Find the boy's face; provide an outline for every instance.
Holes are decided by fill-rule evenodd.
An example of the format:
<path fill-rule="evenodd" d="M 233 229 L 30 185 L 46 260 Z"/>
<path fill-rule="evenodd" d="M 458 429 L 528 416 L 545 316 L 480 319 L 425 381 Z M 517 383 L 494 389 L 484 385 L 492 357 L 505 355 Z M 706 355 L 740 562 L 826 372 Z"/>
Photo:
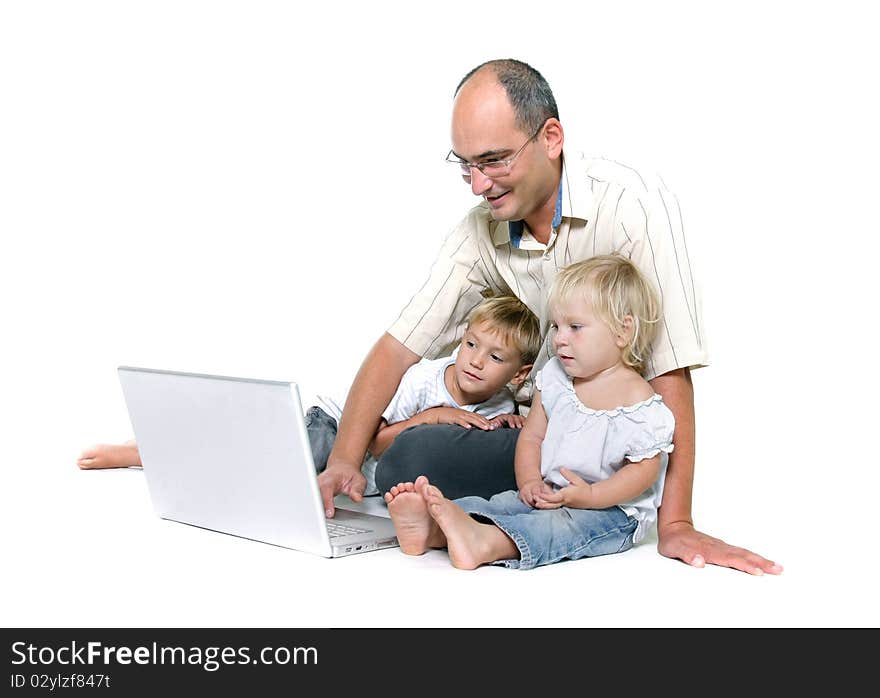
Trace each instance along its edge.
<path fill-rule="evenodd" d="M 531 366 L 523 366 L 519 351 L 505 341 L 500 333 L 495 332 L 491 326 L 484 324 L 468 327 L 463 337 L 455 365 L 455 376 L 460 389 L 465 393 L 475 398 L 473 402 L 482 402 L 498 392 L 509 383 L 520 383 L 527 377 Z"/>

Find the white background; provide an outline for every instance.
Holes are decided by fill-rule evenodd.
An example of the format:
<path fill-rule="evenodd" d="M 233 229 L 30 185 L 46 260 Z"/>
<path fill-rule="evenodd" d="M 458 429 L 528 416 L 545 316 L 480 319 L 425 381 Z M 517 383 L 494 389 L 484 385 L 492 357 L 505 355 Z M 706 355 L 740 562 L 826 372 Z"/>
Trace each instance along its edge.
<path fill-rule="evenodd" d="M 0 622 L 5 626 L 739 626 L 877 625 L 876 285 L 878 156 L 875 33 L 856 3 L 737 3 L 721 9 L 710 3 L 433 3 L 415 11 L 412 3 L 176 2 L 9 2 L 0 6 L 0 283 L 3 333 L 0 432 L 2 447 Z M 775 559 L 787 567 L 781 578 L 757 578 L 717 568 L 695 569 L 657 556 L 653 541 L 626 555 L 552 566 L 525 574 L 489 567 L 470 574 L 453 570 L 442 551 L 410 559 L 393 550 L 330 561 L 159 520 L 153 514 L 141 471 L 79 472 L 73 464 L 83 446 L 132 437 L 115 369 L 125 364 L 299 381 L 314 392 L 336 392 L 351 380 L 364 354 L 422 282 L 445 234 L 475 200 L 443 160 L 448 148 L 451 93 L 469 68 L 495 57 L 517 57 L 539 68 L 554 88 L 569 145 L 660 173 L 681 201 L 690 254 L 701 282 L 713 365 L 695 373 L 698 455 L 694 511 L 699 528 Z"/>

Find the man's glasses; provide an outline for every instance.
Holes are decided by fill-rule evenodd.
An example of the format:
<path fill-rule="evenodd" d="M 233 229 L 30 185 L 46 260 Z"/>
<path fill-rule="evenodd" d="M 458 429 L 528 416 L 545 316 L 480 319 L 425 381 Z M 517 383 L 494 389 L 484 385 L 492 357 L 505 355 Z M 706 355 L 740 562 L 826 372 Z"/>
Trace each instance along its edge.
<path fill-rule="evenodd" d="M 465 180 L 469 180 L 471 176 L 471 169 L 476 168 L 484 175 L 489 178 L 503 177 L 509 174 L 516 159 L 522 152 L 528 144 L 536 138 L 544 127 L 543 122 L 536 132 L 514 153 L 512 157 L 505 159 L 493 160 L 477 163 L 472 163 L 462 160 L 456 156 L 451 149 L 447 156 L 446 161 L 460 168 L 461 175 Z"/>

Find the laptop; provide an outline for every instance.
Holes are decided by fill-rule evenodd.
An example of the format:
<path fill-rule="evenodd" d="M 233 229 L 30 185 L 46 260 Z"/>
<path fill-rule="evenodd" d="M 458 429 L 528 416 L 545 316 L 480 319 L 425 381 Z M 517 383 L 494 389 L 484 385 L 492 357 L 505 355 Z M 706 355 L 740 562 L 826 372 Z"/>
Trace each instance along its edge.
<path fill-rule="evenodd" d="M 297 385 L 291 382 L 239 378 L 120 366 L 118 373 L 154 509 L 161 518 L 326 557 L 340 557 L 399 545 L 390 518 L 365 512 L 371 507 L 356 504 L 346 497 L 337 497 L 335 518 L 325 518 Z M 377 501 L 373 507 L 385 506 Z"/>

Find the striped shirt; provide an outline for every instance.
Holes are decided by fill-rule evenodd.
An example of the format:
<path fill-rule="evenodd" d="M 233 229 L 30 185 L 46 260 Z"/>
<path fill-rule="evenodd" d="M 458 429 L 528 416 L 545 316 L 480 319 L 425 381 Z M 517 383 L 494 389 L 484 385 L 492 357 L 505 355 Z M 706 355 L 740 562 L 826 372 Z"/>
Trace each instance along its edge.
<path fill-rule="evenodd" d="M 701 318 L 701 302 L 694 280 L 677 199 L 658 178 L 647 179 L 622 163 L 564 152 L 558 210 L 547 245 L 538 242 L 519 222 L 494 221 L 485 201 L 473 208 L 447 237 L 424 285 L 413 297 L 387 332 L 414 352 L 429 359 L 449 353 L 464 334 L 468 313 L 488 295 L 517 295 L 538 317 L 546 340 L 532 373 L 533 377 L 554 353 L 547 337 L 549 318 L 547 303 L 550 287 L 561 267 L 596 255 L 619 253 L 631 259 L 654 284 L 662 302 L 663 320 L 644 373 L 646 380 L 678 368 L 707 366 L 708 355 Z M 528 400 L 532 386 L 528 385 L 516 395 L 518 400 Z"/>

